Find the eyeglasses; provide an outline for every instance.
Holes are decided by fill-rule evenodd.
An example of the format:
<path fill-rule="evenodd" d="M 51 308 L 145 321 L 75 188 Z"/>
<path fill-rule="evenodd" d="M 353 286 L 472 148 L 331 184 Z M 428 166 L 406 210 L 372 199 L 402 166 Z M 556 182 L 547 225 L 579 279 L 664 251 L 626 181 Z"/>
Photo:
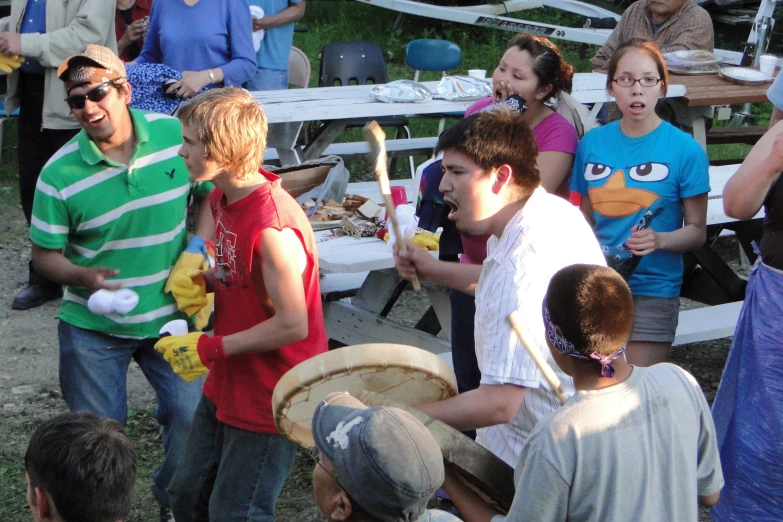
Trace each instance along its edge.
<path fill-rule="evenodd" d="M 79 110 L 84 108 L 86 100 L 96 103 L 104 99 L 108 94 L 111 86 L 120 86 L 124 81 L 120 79 L 115 79 L 100 84 L 91 89 L 84 94 L 80 95 L 74 95 L 70 96 L 65 99 L 70 108 Z"/>
<path fill-rule="evenodd" d="M 647 77 L 636 79 L 631 78 L 627 77 L 619 77 L 611 80 L 621 87 L 632 87 L 637 81 L 643 87 L 653 87 L 657 85 L 661 82 L 661 78 L 651 77 Z"/>
<path fill-rule="evenodd" d="M 310 451 L 311 458 L 315 460 L 316 464 L 328 475 L 333 479 L 338 486 L 342 489 L 355 509 L 362 510 L 361 506 L 354 500 L 341 483 L 335 474 L 329 472 L 321 462 L 321 453 L 317 446 L 313 446 L 313 447 Z"/>
<path fill-rule="evenodd" d="M 321 458 L 321 453 L 317 446 L 313 446 L 310 452 L 310 456 L 321 469 L 335 480 L 336 483 L 339 484 L 339 482 L 334 474 L 329 472 L 321 463 L 320 456 Z"/>

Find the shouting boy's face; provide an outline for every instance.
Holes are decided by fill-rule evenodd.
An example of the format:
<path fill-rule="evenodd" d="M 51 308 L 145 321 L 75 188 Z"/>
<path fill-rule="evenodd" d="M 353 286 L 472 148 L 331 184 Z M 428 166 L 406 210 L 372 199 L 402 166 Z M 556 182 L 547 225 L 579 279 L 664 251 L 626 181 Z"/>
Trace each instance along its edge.
<path fill-rule="evenodd" d="M 191 181 L 210 181 L 220 170 L 219 165 L 215 161 L 211 159 L 205 148 L 205 145 L 199 140 L 198 133 L 187 125 L 183 124 L 182 129 L 183 142 L 177 154 L 182 157 L 188 170 Z"/>
<path fill-rule="evenodd" d="M 467 156 L 454 150 L 446 150 L 442 162 L 443 176 L 438 189 L 444 194 L 444 201 L 450 209 L 448 218 L 455 222 L 457 229 L 465 235 L 479 235 L 491 233 L 490 220 L 501 208 L 501 191 L 495 170 L 488 172 L 484 170 Z"/>

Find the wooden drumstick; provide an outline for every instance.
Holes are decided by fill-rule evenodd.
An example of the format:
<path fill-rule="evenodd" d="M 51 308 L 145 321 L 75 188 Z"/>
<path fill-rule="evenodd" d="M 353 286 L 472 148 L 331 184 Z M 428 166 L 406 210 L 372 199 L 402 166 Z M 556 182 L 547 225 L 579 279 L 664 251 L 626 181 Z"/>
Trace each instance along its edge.
<path fill-rule="evenodd" d="M 568 400 L 568 396 L 565 391 L 559 379 L 552 368 L 528 340 L 524 332 L 517 312 L 515 311 L 508 315 L 507 320 L 539 368 L 558 398 L 562 405 Z"/>
<path fill-rule="evenodd" d="M 377 122 L 373 120 L 365 125 L 363 129 L 363 134 L 370 147 L 370 157 L 374 162 L 374 167 L 375 173 L 394 233 L 396 240 L 399 245 L 400 253 L 405 256 L 407 249 L 405 241 L 400 231 L 395 209 L 391 196 L 390 185 L 386 168 L 387 158 L 385 143 L 385 133 Z M 418 277 L 414 274 L 412 285 L 415 291 L 421 291 L 421 285 Z"/>

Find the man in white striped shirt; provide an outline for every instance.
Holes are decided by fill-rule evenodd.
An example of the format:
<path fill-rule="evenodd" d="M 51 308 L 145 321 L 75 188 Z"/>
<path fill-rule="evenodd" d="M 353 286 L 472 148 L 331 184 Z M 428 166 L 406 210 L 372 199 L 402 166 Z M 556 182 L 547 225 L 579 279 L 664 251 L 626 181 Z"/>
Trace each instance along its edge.
<path fill-rule="evenodd" d="M 540 309 L 550 279 L 560 268 L 578 263 L 605 265 L 604 257 L 591 229 L 577 208 L 542 189 L 536 163 L 537 149 L 534 137 L 522 114 L 504 109 L 473 115 L 457 123 L 440 137 L 436 152 L 443 152 L 443 177 L 439 188 L 451 210 L 449 216 L 463 235 L 491 234 L 487 247 L 487 254 L 476 285 L 475 341 L 477 358 L 482 377 L 478 388 L 443 401 L 418 406 L 421 410 L 463 431 L 477 429 L 477 441 L 512 466 L 516 466 L 522 444 L 538 421 L 560 405 L 539 370 L 506 321 L 511 311 L 518 311 L 533 345 L 553 366 L 568 394 L 574 393 L 572 380 L 559 369 L 552 359 L 546 344 Z M 397 267 L 402 278 L 411 279 L 415 273 L 422 279 L 443 280 L 443 264 L 412 246 L 404 258 L 397 253 Z M 471 285 L 461 280 L 460 285 L 469 291 Z"/>
<path fill-rule="evenodd" d="M 154 474 L 153 492 L 165 511 L 168 503 L 166 489 L 184 448 L 193 415 L 201 395 L 202 379 L 188 383 L 179 378 L 162 356 L 153 349 L 161 326 L 174 319 L 188 319 L 164 288 L 170 269 L 184 249 L 187 238 L 186 211 L 191 194 L 197 200 L 197 235 L 210 238 L 213 226 L 210 208 L 205 199 L 211 185 L 197 186 L 191 183 L 183 160 L 177 154 L 182 142 L 180 121 L 169 116 L 130 109 L 131 87 L 126 80 L 124 65 L 109 48 L 91 45 L 78 55 L 66 59 L 57 72 L 66 85 L 69 106 L 83 129 L 51 158 L 42 171 L 36 187 L 31 230 L 32 258 L 36 269 L 46 277 L 66 287 L 59 315 L 60 387 L 71 411 L 88 410 L 124 424 L 127 418 L 126 374 L 132 359 L 136 361 L 155 390 L 158 402 L 157 418 L 163 427 L 164 461 Z M 98 290 L 115 290 L 121 287 L 131 289 L 139 295 L 138 303 L 127 313 L 94 314 L 87 305 L 89 297 Z"/>

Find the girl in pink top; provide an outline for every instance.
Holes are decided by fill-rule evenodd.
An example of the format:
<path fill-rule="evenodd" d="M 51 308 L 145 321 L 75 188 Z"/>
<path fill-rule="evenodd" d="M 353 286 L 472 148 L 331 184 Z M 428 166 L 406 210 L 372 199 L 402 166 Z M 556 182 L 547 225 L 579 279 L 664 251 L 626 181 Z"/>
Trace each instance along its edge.
<path fill-rule="evenodd" d="M 568 184 L 577 144 L 582 128 L 577 112 L 569 107 L 569 103 L 562 93 L 570 93 L 574 68 L 563 59 L 557 46 L 547 38 L 520 34 L 511 39 L 507 49 L 492 76 L 493 96 L 476 102 L 465 111 L 466 117 L 514 94 L 521 96 L 526 102 L 527 109 L 524 116 L 532 130 L 539 149 L 537 163 L 541 178 L 541 184 L 547 191 L 569 199 Z M 472 264 L 482 264 L 486 254 L 486 237 L 462 235 L 463 252 L 460 262 Z M 547 104 L 552 99 L 558 100 L 556 105 L 571 117 L 566 118 Z"/>

